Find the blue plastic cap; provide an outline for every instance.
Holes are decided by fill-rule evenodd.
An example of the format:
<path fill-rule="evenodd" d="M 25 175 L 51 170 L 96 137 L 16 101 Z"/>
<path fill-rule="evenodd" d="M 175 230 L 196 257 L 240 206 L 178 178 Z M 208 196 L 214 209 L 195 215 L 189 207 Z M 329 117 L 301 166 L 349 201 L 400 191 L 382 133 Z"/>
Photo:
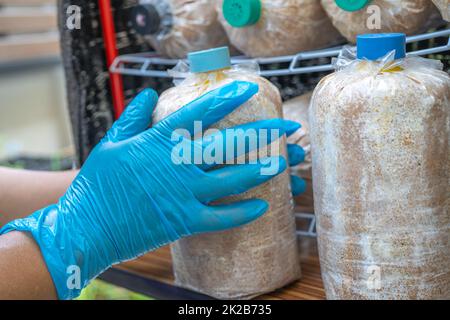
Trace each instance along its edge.
<path fill-rule="evenodd" d="M 194 52 L 188 54 L 188 59 L 190 67 L 191 72 L 196 73 L 200 73 L 223 69 L 231 66 L 230 52 L 228 47 L 219 47 L 221 48 L 216 48 L 202 51 Z"/>
<path fill-rule="evenodd" d="M 401 59 L 406 57 L 406 35 L 402 33 L 387 33 L 385 34 L 369 34 L 361 35 L 357 36 L 357 55 L 358 59 L 377 60 L 387 55 L 391 51 L 395 50 L 395 59 Z"/>

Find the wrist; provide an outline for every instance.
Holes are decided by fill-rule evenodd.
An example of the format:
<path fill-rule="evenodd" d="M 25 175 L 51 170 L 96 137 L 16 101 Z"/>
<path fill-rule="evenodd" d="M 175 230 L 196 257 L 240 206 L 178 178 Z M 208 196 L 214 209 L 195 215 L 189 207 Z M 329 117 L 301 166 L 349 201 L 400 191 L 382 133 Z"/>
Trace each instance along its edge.
<path fill-rule="evenodd" d="M 108 254 L 103 248 L 98 246 L 95 240 L 91 238 L 92 234 L 99 235 L 99 229 L 94 233 L 90 230 L 84 229 L 81 222 L 77 217 L 77 213 L 65 211 L 60 204 L 47 207 L 34 213 L 26 218 L 14 221 L 8 224 L 0 231 L 0 235 L 15 231 L 20 231 L 29 233 L 34 239 L 38 245 L 57 292 L 59 299 L 67 300 L 76 298 L 80 294 L 82 289 L 95 277 L 110 266 Z"/>
<path fill-rule="evenodd" d="M 25 232 L 14 231 L 0 237 L 0 284 L 4 290 L 0 290 L 0 300 L 5 299 L 39 299 L 52 300 L 57 298 L 56 290 L 51 277 L 40 250 L 36 242 L 29 233 Z"/>

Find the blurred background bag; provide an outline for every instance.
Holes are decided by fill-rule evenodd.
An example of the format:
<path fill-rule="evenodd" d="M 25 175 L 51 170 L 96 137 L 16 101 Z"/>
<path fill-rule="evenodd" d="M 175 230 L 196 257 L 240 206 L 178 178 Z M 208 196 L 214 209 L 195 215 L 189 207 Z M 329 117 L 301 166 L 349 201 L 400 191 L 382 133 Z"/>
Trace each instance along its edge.
<path fill-rule="evenodd" d="M 132 9 L 132 19 L 134 28 L 148 40 L 154 49 L 158 51 L 163 56 L 171 58 L 185 58 L 188 52 L 204 50 L 229 44 L 226 34 L 218 20 L 214 1 L 206 0 L 140 0 L 139 5 Z"/>
<path fill-rule="evenodd" d="M 448 0 L 432 0 L 433 2 L 437 7 L 441 13 L 443 19 L 450 22 L 450 1 Z"/>
<path fill-rule="evenodd" d="M 311 148 L 310 139 L 309 111 L 309 107 L 312 96 L 312 91 L 303 95 L 287 101 L 283 104 L 283 110 L 284 118 L 290 120 L 300 123 L 302 126 L 298 131 L 288 138 L 288 143 L 292 144 L 296 144 L 300 146 L 304 149 L 306 154 L 304 162 L 294 167 L 291 167 L 291 173 L 305 180 L 307 184 L 306 192 L 298 196 L 294 197 L 297 212 L 312 213 L 314 212 L 313 190 L 312 175 Z"/>
<path fill-rule="evenodd" d="M 341 38 L 322 8 L 319 1 L 315 0 L 216 0 L 218 5 L 219 17 L 228 35 L 231 42 L 235 47 L 246 55 L 252 57 L 265 57 L 291 55 L 303 51 L 312 50 L 339 43 Z"/>
<path fill-rule="evenodd" d="M 355 43 L 357 35 L 369 33 L 403 33 L 410 35 L 424 31 L 429 27 L 435 12 L 437 11 L 431 0 L 378 0 L 360 1 L 356 4 L 364 4 L 359 6 L 354 5 L 354 1 L 343 0 L 339 3 L 348 3 L 348 6 L 339 6 L 335 0 L 321 0 L 323 7 L 332 21 L 333 24 L 348 41 Z"/>

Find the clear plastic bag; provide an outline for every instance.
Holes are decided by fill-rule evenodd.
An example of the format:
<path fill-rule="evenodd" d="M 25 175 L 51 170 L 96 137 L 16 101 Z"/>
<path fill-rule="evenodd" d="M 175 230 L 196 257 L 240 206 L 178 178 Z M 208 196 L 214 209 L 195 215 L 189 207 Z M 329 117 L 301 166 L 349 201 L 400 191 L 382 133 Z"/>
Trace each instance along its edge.
<path fill-rule="evenodd" d="M 394 60 L 395 51 L 378 61 L 355 60 L 353 51 L 347 48 L 335 62 L 336 72 L 322 79 L 314 93 L 310 109 L 314 194 L 322 275 L 328 299 L 450 299 L 450 77 L 443 71 L 441 62 L 416 57 Z"/>
<path fill-rule="evenodd" d="M 435 11 L 433 3 L 429 0 L 371 0 L 367 7 L 357 11 L 351 12 L 345 10 L 339 7 L 334 0 L 321 0 L 323 7 L 331 19 L 333 24 L 347 40 L 353 43 L 356 41 L 356 36 L 360 34 L 398 32 L 410 35 L 423 31 L 429 26 Z"/>
<path fill-rule="evenodd" d="M 312 173 L 311 150 L 309 133 L 310 129 L 308 116 L 308 112 L 312 94 L 311 92 L 305 94 L 287 101 L 283 105 L 283 110 L 284 118 L 293 121 L 299 122 L 302 126 L 298 131 L 288 138 L 288 143 L 293 144 L 297 144 L 305 150 L 305 161 L 297 166 L 291 167 L 291 173 L 305 180 L 307 184 L 306 192 L 298 196 L 294 197 L 297 211 L 307 213 L 314 213 L 314 206 L 312 180 Z"/>
<path fill-rule="evenodd" d="M 218 203 L 228 203 L 251 198 L 265 199 L 271 206 L 263 217 L 252 223 L 243 227 L 224 232 L 196 236 L 180 240 L 172 246 L 172 253 L 176 284 L 221 299 L 248 299 L 275 290 L 300 278 L 300 265 L 295 229 L 295 223 L 289 173 L 287 171 L 267 183 L 238 196 L 229 197 Z M 259 84 L 259 92 L 249 101 L 217 124 L 214 128 L 222 129 L 259 120 L 282 117 L 282 104 L 279 90 L 265 79 L 260 77 L 255 73 L 258 69 L 257 65 L 251 63 L 213 72 L 194 74 L 187 73 L 189 67 L 182 61 L 171 74 L 177 77 L 176 87 L 168 90 L 161 95 L 153 117 L 154 124 L 201 95 L 234 80 L 243 80 Z M 260 154 L 280 155 L 287 156 L 286 139 L 282 138 L 276 142 L 276 154 L 259 149 Z M 252 152 L 247 155 L 249 161 L 259 157 L 258 152 Z"/>
<path fill-rule="evenodd" d="M 226 34 L 217 18 L 217 13 L 213 1 L 205 0 L 140 0 L 140 4 L 150 6 L 152 11 L 156 11 L 156 25 L 151 35 L 146 36 L 153 47 L 162 55 L 172 58 L 185 58 L 188 52 L 202 50 L 227 45 L 228 41 Z"/>
<path fill-rule="evenodd" d="M 322 8 L 319 0 L 261 0 L 261 15 L 259 20 L 256 24 L 240 28 L 233 27 L 225 20 L 222 8 L 223 0 L 217 0 L 219 13 L 219 18 L 227 33 L 232 44 L 239 50 L 249 57 L 266 57 L 297 54 L 301 51 L 316 49 L 339 43 L 342 39 L 336 29 L 332 26 L 331 22 Z"/>
<path fill-rule="evenodd" d="M 450 22 L 450 1 L 448 0 L 432 0 L 433 2 L 439 10 L 440 11 L 443 18 L 445 20 Z"/>

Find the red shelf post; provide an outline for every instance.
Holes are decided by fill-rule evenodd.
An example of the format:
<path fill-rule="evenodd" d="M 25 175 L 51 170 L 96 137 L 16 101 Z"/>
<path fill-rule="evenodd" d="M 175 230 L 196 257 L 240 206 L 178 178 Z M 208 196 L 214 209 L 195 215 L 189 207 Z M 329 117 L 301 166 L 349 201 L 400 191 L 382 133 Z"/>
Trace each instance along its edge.
<path fill-rule="evenodd" d="M 101 22 L 102 26 L 106 57 L 108 70 L 118 55 L 118 52 L 116 40 L 116 35 L 113 16 L 112 13 L 112 9 L 110 0 L 98 0 L 99 6 Z M 111 89 L 112 93 L 112 98 L 114 110 L 114 114 L 116 119 L 121 115 L 125 107 L 125 101 L 122 76 L 119 74 L 109 72 Z"/>

